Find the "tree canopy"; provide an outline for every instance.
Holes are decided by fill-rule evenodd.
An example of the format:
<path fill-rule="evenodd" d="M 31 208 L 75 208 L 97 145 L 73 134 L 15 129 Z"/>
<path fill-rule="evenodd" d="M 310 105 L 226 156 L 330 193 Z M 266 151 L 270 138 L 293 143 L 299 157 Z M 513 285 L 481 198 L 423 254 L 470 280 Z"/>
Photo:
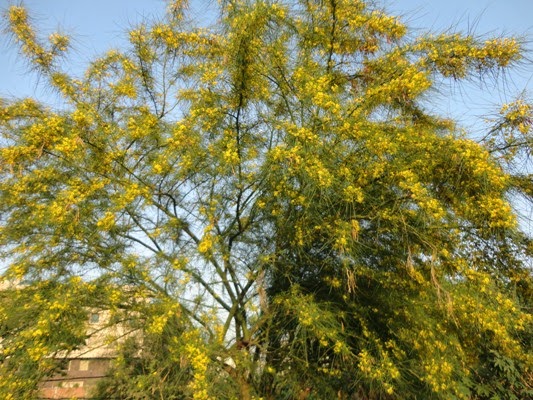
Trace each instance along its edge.
<path fill-rule="evenodd" d="M 531 151 L 533 107 L 524 98 L 503 106 L 499 117 L 482 138 L 473 138 L 452 120 L 430 111 L 429 99 L 447 81 L 490 79 L 523 61 L 524 44 L 514 37 L 481 38 L 467 32 L 414 35 L 400 19 L 363 0 L 222 1 L 215 24 L 197 28 L 188 16 L 186 0 L 170 1 L 166 18 L 131 28 L 128 48 L 110 51 L 91 62 L 82 76 L 70 76 L 63 61 L 70 48 L 70 37 L 59 32 L 41 39 L 23 6 L 11 6 L 5 14 L 13 40 L 43 83 L 63 98 L 63 106 L 52 107 L 31 98 L 0 100 L 0 243 L 5 270 L 2 279 L 20 284 L 0 292 L 0 395 L 6 399 L 35 399 L 39 381 L 58 369 L 57 356 L 81 347 L 87 337 L 83 322 L 92 308 L 109 310 L 111 322 L 142 333 L 143 340 L 122 342 L 110 373 L 94 396 L 103 399 L 454 399 L 525 398 L 533 395 L 531 238 L 518 225 L 513 199 L 532 200 L 533 186 L 527 165 Z"/>

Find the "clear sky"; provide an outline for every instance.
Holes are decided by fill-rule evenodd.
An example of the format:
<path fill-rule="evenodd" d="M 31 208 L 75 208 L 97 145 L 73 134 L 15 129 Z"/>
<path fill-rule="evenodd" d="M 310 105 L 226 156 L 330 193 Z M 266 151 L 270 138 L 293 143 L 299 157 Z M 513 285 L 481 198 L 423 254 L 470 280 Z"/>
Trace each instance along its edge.
<path fill-rule="evenodd" d="M 46 34 L 59 28 L 73 35 L 75 68 L 79 68 L 95 55 L 101 53 L 111 47 L 119 47 L 124 41 L 124 29 L 150 15 L 161 15 L 165 9 L 165 0 L 23 0 L 40 31 Z M 378 0 L 381 4 L 394 13 L 402 16 L 410 25 L 423 31 L 448 29 L 471 30 L 481 34 L 501 34 L 528 35 L 533 39 L 533 0 Z M 4 35 L 0 40 L 0 96 L 43 95 L 43 89 L 39 88 L 37 78 L 28 73 L 24 63 L 20 61 L 15 49 Z M 516 87 L 514 91 L 527 87 L 532 88 L 533 65 L 523 67 L 514 83 Z M 205 18 L 209 4 L 216 0 L 195 0 L 195 14 L 200 19 Z M 15 1 L 9 0 L 0 0 L 0 9 L 4 10 Z"/>
<path fill-rule="evenodd" d="M 443 96 L 435 98 L 435 107 L 442 112 L 451 114 L 474 131 L 483 131 L 483 127 L 478 120 L 494 114 L 501 104 L 515 98 L 524 91 L 529 97 L 533 96 L 533 0 L 385 0 L 386 7 L 394 14 L 403 16 L 403 20 L 410 26 L 418 29 L 422 32 L 448 30 L 466 32 L 473 32 L 483 37 L 504 35 L 521 37 L 530 42 L 527 46 L 530 54 L 526 55 L 529 59 L 509 75 L 499 81 L 498 85 L 488 81 L 483 85 L 461 84 L 444 87 Z"/>
<path fill-rule="evenodd" d="M 125 29 L 148 17 L 164 14 L 166 0 L 21 0 L 28 8 L 39 31 L 46 36 L 58 28 L 70 34 L 73 38 L 74 50 L 67 65 L 75 72 L 83 71 L 86 62 L 112 47 L 119 47 L 125 43 Z M 533 59 L 533 0 L 375 0 L 395 15 L 400 15 L 407 24 L 421 32 L 446 30 L 473 31 L 481 35 L 515 35 L 529 37 L 531 52 L 529 56 Z M 529 96 L 533 96 L 533 62 L 524 64 L 497 87 L 488 81 L 484 86 L 468 85 L 443 85 L 442 96 L 434 96 L 432 106 L 441 113 L 452 115 L 474 132 L 484 130 L 478 120 L 497 112 L 498 105 L 516 97 L 525 88 Z M 40 86 L 37 77 L 28 73 L 26 66 L 20 59 L 15 48 L 5 35 L 0 39 L 0 97 L 34 96 L 46 99 L 50 92 L 44 87 Z M 216 0 L 192 0 L 194 17 L 204 21 L 209 18 L 209 9 Z M 0 0 L 0 9 L 4 10 L 18 0 Z"/>

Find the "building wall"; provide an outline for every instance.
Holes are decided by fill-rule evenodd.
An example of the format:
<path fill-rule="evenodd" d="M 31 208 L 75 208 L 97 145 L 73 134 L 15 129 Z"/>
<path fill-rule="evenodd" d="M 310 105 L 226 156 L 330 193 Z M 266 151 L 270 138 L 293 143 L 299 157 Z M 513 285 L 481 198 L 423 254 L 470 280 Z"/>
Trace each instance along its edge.
<path fill-rule="evenodd" d="M 72 358 L 67 360 L 67 362 L 65 370 L 49 378 L 41 384 L 40 395 L 40 399 L 84 399 L 89 398 L 91 392 L 96 386 L 99 380 L 105 377 L 110 365 L 111 359 L 107 358 Z"/>
<path fill-rule="evenodd" d="M 104 378 L 116 353 L 117 338 L 124 334 L 122 327 L 109 323 L 110 316 L 108 311 L 102 310 L 90 310 L 87 325 L 87 331 L 88 337 L 85 344 L 78 349 L 67 353 L 60 353 L 56 356 L 66 362 L 64 370 L 42 382 L 40 390 L 40 399 L 88 399 L 92 391 L 103 377 Z"/>
<path fill-rule="evenodd" d="M 140 330 L 126 329 L 125 324 L 111 322 L 111 314 L 108 310 L 96 309 L 90 309 L 86 326 L 87 338 L 85 344 L 73 351 L 56 353 L 53 357 L 65 362 L 64 370 L 40 383 L 40 390 L 39 399 L 69 400 L 76 399 L 80 400 L 89 398 L 91 392 L 97 385 L 100 380 L 105 377 L 112 362 L 117 356 L 117 347 L 130 337 L 142 342 L 142 334 Z M 0 291 L 16 288 L 20 284 L 0 280 Z"/>

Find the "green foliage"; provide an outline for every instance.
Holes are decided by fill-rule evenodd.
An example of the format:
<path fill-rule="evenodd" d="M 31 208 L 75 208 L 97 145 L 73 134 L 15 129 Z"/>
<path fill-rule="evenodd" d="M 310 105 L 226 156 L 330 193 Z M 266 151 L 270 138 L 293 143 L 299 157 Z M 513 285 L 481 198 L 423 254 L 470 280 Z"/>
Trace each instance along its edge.
<path fill-rule="evenodd" d="M 521 60 L 522 44 L 514 38 L 483 39 L 457 33 L 409 38 L 406 25 L 367 2 L 355 0 L 305 1 L 222 1 L 219 18 L 211 28 L 197 28 L 187 19 L 185 1 L 171 2 L 166 19 L 137 26 L 129 32 L 130 46 L 122 51 L 111 51 L 91 63 L 82 77 L 70 76 L 62 70 L 61 57 L 69 48 L 69 37 L 54 33 L 45 44 L 31 27 L 25 8 L 13 5 L 5 14 L 22 54 L 65 101 L 63 109 L 51 109 L 34 99 L 2 100 L 0 110 L 0 243 L 6 266 L 4 280 L 20 284 L 0 294 L 0 395 L 6 398 L 35 398 L 38 382 L 57 368 L 56 360 L 86 343 L 86 316 L 94 307 L 109 313 L 108 327 L 120 327 L 126 334 L 107 337 L 117 355 L 108 377 L 99 386 L 94 398 L 141 399 L 392 399 L 399 398 L 452 399 L 526 398 L 532 394 L 532 318 L 531 238 L 520 230 L 510 199 L 517 194 L 532 201 L 531 178 L 522 166 L 531 151 L 531 106 L 524 100 L 503 106 L 500 118 L 479 143 L 469 138 L 454 122 L 428 112 L 424 106 L 438 81 L 471 79 L 511 68 Z"/>
<path fill-rule="evenodd" d="M 84 304 L 88 306 L 96 303 L 98 299 L 94 284 L 86 284 L 77 278 L 73 278 L 69 281 L 60 283 L 55 281 L 36 282 L 26 287 L 6 288 L 0 292 L 0 336 L 2 340 L 0 344 L 0 374 L 3 378 L 0 384 L 0 392 L 6 398 L 26 399 L 35 398 L 38 389 L 37 384 L 44 377 L 57 372 L 63 367 L 62 362 L 68 352 L 77 349 L 86 337 L 85 323 L 88 311 L 79 305 Z"/>

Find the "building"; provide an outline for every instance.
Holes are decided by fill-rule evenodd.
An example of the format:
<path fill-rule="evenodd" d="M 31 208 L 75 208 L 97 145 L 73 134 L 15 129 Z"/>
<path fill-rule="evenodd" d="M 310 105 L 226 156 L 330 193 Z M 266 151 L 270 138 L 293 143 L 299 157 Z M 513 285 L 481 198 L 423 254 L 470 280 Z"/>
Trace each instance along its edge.
<path fill-rule="evenodd" d="M 106 377 L 113 360 L 117 355 L 117 348 L 128 338 L 140 338 L 139 331 L 126 329 L 124 324 L 111 322 L 111 311 L 99 309 L 91 309 L 88 314 L 88 318 L 86 327 L 87 339 L 84 345 L 73 351 L 59 353 L 53 356 L 62 363 L 63 369 L 55 375 L 49 377 L 40 384 L 39 400 L 74 400 L 88 399 L 100 380 Z M 7 281 L 0 279 L 0 291 L 22 287 L 20 284 Z"/>
<path fill-rule="evenodd" d="M 89 398 L 91 392 L 100 380 L 106 376 L 112 361 L 116 354 L 117 338 L 124 338 L 130 335 L 119 325 L 109 325 L 109 312 L 93 310 L 89 315 L 88 328 L 88 339 L 85 345 L 74 351 L 67 354 L 59 355 L 64 361 L 65 368 L 59 373 L 49 378 L 41 384 L 40 399 L 76 399 L 80 400 Z"/>

